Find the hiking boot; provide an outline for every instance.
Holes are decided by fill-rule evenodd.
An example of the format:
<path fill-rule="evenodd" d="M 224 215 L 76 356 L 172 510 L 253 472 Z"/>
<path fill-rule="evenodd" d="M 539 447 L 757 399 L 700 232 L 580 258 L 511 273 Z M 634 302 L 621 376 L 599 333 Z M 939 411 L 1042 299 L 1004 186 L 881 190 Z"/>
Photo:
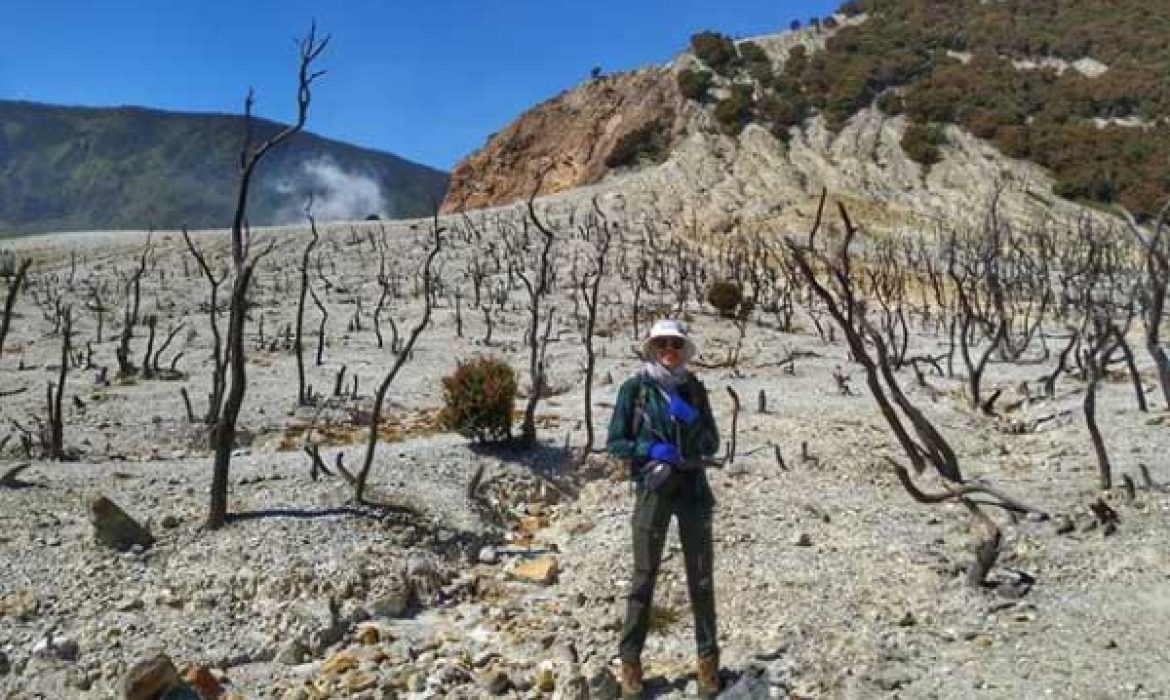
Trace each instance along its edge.
<path fill-rule="evenodd" d="M 637 661 L 621 661 L 620 681 L 623 700 L 641 700 L 643 692 L 643 682 L 642 684 L 643 671 L 641 663 Z"/>
<path fill-rule="evenodd" d="M 719 661 L 717 653 L 699 657 L 697 665 L 697 683 L 699 696 L 707 700 L 714 700 L 718 695 L 721 689 L 721 681 L 719 675 Z"/>

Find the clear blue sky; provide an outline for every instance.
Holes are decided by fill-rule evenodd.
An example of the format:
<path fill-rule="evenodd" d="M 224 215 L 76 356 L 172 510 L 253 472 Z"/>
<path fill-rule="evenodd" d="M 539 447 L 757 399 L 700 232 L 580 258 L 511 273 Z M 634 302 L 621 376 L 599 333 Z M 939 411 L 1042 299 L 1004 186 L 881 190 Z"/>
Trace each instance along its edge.
<path fill-rule="evenodd" d="M 255 87 L 258 115 L 286 122 L 295 110 L 296 41 L 315 19 L 320 31 L 333 37 L 320 66 L 329 71 L 315 90 L 307 129 L 321 135 L 392 153 L 446 170 L 527 108 L 583 80 L 595 64 L 609 73 L 667 61 L 684 48 L 691 33 L 710 28 L 738 38 L 788 29 L 791 20 L 828 15 L 840 0 L 595 0 L 574 3 L 549 0 L 315 0 L 3 0 L 0 30 L 0 98 L 92 106 L 135 105 L 183 111 L 240 113 L 247 88 Z"/>

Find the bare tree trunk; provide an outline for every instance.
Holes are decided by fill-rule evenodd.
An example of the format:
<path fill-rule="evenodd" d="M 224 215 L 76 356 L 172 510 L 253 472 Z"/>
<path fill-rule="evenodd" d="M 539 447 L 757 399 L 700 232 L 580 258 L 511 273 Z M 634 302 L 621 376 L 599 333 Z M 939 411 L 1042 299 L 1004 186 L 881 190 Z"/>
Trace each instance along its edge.
<path fill-rule="evenodd" d="M 432 283 L 432 264 L 441 247 L 441 235 L 443 231 L 438 224 L 437 208 L 433 223 L 433 242 L 423 267 L 423 287 L 424 311 L 422 319 L 412 330 L 404 347 L 397 354 L 394 363 L 377 389 L 371 410 L 365 457 L 360 471 L 356 478 L 354 485 L 355 491 L 354 498 L 357 503 L 364 502 L 364 493 L 369 473 L 371 469 L 378 438 L 378 427 L 380 423 L 382 405 L 387 391 L 397 374 L 410 357 L 416 341 L 429 323 L 432 309 L 430 291 Z"/>
<path fill-rule="evenodd" d="M 246 139 L 241 154 L 241 170 L 236 209 L 231 230 L 232 261 L 235 275 L 229 308 L 229 320 L 226 350 L 230 358 L 231 382 L 213 436 L 215 453 L 210 491 L 208 518 L 203 527 L 214 530 L 227 523 L 227 492 L 231 457 L 236 431 L 236 424 L 246 391 L 247 371 L 244 340 L 247 294 L 255 266 L 263 256 L 272 250 L 272 243 L 258 255 L 249 259 L 250 235 L 246 235 L 246 218 L 249 187 L 256 167 L 267 152 L 302 129 L 306 121 L 311 97 L 311 83 L 323 73 L 311 71 L 311 65 L 327 46 L 329 38 L 317 41 L 315 24 L 299 45 L 300 56 L 297 121 L 253 149 L 251 136 L 253 95 L 250 91 L 245 102 Z"/>
<path fill-rule="evenodd" d="M 1152 234 L 1148 237 L 1142 234 L 1132 217 L 1126 214 L 1130 231 L 1143 247 L 1146 267 L 1145 284 L 1147 291 L 1144 317 L 1146 329 L 1145 342 L 1147 351 L 1153 360 L 1159 376 L 1159 382 L 1165 403 L 1170 409 L 1170 360 L 1160 342 L 1160 332 L 1167 291 L 1170 284 L 1170 258 L 1168 254 L 1167 225 L 1170 212 L 1170 201 L 1168 201 L 1157 217 Z"/>
<path fill-rule="evenodd" d="M 72 328 L 72 311 L 71 307 L 66 306 L 63 311 L 62 337 L 59 374 L 56 389 L 50 384 L 49 389 L 48 412 L 50 443 L 47 447 L 50 459 L 58 460 L 64 459 L 65 455 L 63 443 L 63 399 L 69 364 L 69 357 Z"/>
<path fill-rule="evenodd" d="M 148 328 L 148 339 L 146 348 L 143 356 L 141 372 L 144 379 L 150 379 L 154 377 L 154 372 L 151 366 L 150 361 L 152 355 L 157 325 L 157 316 L 153 315 L 146 316 L 145 323 Z"/>
<path fill-rule="evenodd" d="M 4 342 L 9 331 L 12 316 L 17 296 L 23 287 L 25 278 L 32 261 L 26 258 L 22 260 L 9 284 L 2 318 L 0 318 L 0 358 L 3 354 Z"/>
<path fill-rule="evenodd" d="M 312 238 L 304 250 L 300 271 L 301 275 L 301 282 L 298 300 L 297 314 L 295 327 L 294 348 L 297 362 L 298 378 L 298 406 L 308 406 L 311 402 L 311 397 L 307 396 L 306 389 L 303 350 L 303 325 L 306 296 L 309 285 L 309 261 L 312 250 L 318 244 L 319 236 L 312 216 L 309 212 L 309 217 Z"/>
<path fill-rule="evenodd" d="M 540 300 L 548 294 L 551 268 L 549 253 L 555 238 L 552 232 L 546 228 L 536 215 L 533 203 L 540 186 L 539 180 L 528 202 L 529 217 L 545 239 L 534 284 L 521 273 L 517 271 L 529 292 L 530 302 L 530 320 L 528 332 L 530 389 L 524 413 L 521 431 L 521 442 L 530 447 L 536 440 L 535 414 L 537 405 L 541 397 L 544 381 L 544 369 L 541 360 L 541 344 L 538 337 Z"/>
<path fill-rule="evenodd" d="M 312 287 L 309 287 L 309 293 L 321 315 L 317 334 L 318 338 L 315 361 L 315 366 L 321 366 L 323 363 L 323 352 L 325 345 L 325 334 L 328 317 L 328 311 L 319 298 Z"/>
<path fill-rule="evenodd" d="M 611 235 L 606 218 L 600 208 L 595 197 L 592 202 L 600 220 L 600 224 L 597 230 L 595 269 L 591 280 L 581 279 L 580 290 L 588 311 L 583 336 L 586 354 L 584 397 L 586 440 L 584 447 L 584 454 L 592 452 L 594 440 L 594 429 L 592 417 L 592 387 L 595 368 L 595 354 L 593 343 L 601 283 L 605 273 L 605 263 L 609 253 Z"/>

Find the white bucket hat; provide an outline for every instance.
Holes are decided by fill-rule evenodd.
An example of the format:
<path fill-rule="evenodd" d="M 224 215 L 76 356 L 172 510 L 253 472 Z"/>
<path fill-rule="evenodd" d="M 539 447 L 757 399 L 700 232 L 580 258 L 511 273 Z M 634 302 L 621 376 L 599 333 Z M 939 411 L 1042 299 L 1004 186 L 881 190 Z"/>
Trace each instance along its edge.
<path fill-rule="evenodd" d="M 687 334 L 685 325 L 682 321 L 673 319 L 662 319 L 655 323 L 642 343 L 642 356 L 648 361 L 652 361 L 657 358 L 651 346 L 656 338 L 670 337 L 679 338 L 685 343 L 682 352 L 682 359 L 684 363 L 688 362 L 695 356 L 697 349 L 695 344 Z"/>

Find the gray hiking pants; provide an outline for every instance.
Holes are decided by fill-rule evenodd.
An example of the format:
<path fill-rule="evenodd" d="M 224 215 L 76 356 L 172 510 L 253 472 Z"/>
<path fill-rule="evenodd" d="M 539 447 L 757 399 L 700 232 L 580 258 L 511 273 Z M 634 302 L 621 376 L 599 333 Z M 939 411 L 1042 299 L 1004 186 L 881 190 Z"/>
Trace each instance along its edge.
<path fill-rule="evenodd" d="M 634 562 L 633 578 L 627 600 L 627 610 L 619 650 L 622 661 L 639 661 L 650 625 L 652 598 L 671 516 L 677 519 L 694 622 L 697 652 L 700 657 L 717 653 L 716 613 L 714 595 L 712 528 L 712 503 L 691 493 L 670 498 L 640 486 L 632 519 Z"/>

